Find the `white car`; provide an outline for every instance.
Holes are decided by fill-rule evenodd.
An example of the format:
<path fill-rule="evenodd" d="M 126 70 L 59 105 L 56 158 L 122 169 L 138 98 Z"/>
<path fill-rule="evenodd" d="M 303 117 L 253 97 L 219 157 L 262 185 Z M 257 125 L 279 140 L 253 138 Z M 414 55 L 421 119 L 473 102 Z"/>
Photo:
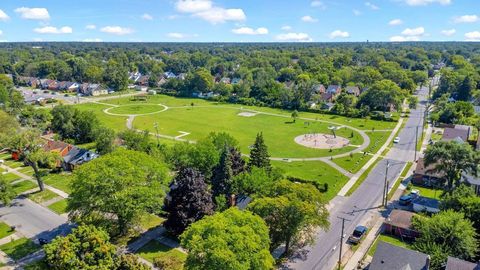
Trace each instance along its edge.
<path fill-rule="evenodd" d="M 399 143 L 400 141 L 400 137 L 395 137 L 393 141 L 395 143 Z"/>

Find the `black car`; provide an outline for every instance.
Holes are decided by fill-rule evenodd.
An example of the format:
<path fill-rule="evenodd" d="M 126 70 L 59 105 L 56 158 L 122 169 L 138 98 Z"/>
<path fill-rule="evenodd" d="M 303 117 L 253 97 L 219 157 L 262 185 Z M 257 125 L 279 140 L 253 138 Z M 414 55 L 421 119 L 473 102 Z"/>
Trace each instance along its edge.
<path fill-rule="evenodd" d="M 359 225 L 361 226 L 357 226 L 348 240 L 350 243 L 357 244 L 361 241 L 362 237 L 366 234 L 367 230 L 368 230 L 367 227 L 363 226 Z"/>
<path fill-rule="evenodd" d="M 400 197 L 399 202 L 400 205 L 405 206 L 409 205 L 412 201 L 413 200 L 413 196 L 410 194 L 406 195 L 404 195 Z"/>
<path fill-rule="evenodd" d="M 44 245 L 48 244 L 49 242 L 47 239 L 43 238 L 39 238 L 38 240 L 39 244 L 43 246 Z"/>

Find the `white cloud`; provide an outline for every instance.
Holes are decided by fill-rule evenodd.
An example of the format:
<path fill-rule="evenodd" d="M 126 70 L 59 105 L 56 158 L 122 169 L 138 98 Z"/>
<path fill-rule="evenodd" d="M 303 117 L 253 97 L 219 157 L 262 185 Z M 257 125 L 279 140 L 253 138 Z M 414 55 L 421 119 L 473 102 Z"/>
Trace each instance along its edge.
<path fill-rule="evenodd" d="M 474 32 L 469 32 L 465 34 L 465 37 L 466 41 L 480 41 L 480 31 L 472 31 Z"/>
<path fill-rule="evenodd" d="M 403 24 L 403 21 L 400 19 L 395 19 L 391 20 L 388 24 L 392 26 L 395 26 Z"/>
<path fill-rule="evenodd" d="M 178 1 L 177 1 L 175 6 L 177 11 L 184 13 L 195 13 L 210 10 L 213 6 L 213 5 L 212 1 L 208 0 L 180 0 Z"/>
<path fill-rule="evenodd" d="M 87 38 L 89 39 L 84 39 L 83 42 L 102 42 L 103 40 L 99 38 Z"/>
<path fill-rule="evenodd" d="M 374 4 L 370 2 L 365 2 L 365 5 L 371 9 L 374 10 L 379 10 L 380 8 Z"/>
<path fill-rule="evenodd" d="M 0 35 L 4 34 L 3 33 L 2 29 L 1 31 L 0 29 Z"/>
<path fill-rule="evenodd" d="M 206 11 L 199 12 L 194 14 L 195 17 L 198 17 L 207 21 L 213 24 L 222 23 L 226 21 L 242 21 L 246 20 L 246 16 L 242 9 L 227 9 L 216 7 Z"/>
<path fill-rule="evenodd" d="M 153 16 L 149 14 L 146 13 L 144 14 L 140 17 L 144 20 L 153 20 Z"/>
<path fill-rule="evenodd" d="M 232 29 L 232 32 L 236 34 L 247 35 L 265 35 L 269 32 L 267 28 L 262 27 L 255 29 L 248 27 L 239 27 L 241 28 Z"/>
<path fill-rule="evenodd" d="M 14 9 L 16 13 L 20 14 L 21 18 L 27 19 L 38 20 L 46 20 L 50 19 L 49 11 L 45 8 L 33 8 L 21 7 L 21 8 Z"/>
<path fill-rule="evenodd" d="M 101 27 L 100 31 L 106 33 L 117 35 L 125 35 L 133 33 L 133 30 L 130 28 L 126 28 L 118 26 L 107 26 L 102 28 Z"/>
<path fill-rule="evenodd" d="M 318 22 L 318 19 L 311 17 L 313 16 L 307 15 L 305 16 L 304 16 L 300 19 L 304 22 L 310 22 L 308 23 Z"/>
<path fill-rule="evenodd" d="M 425 30 L 424 27 L 419 27 L 415 28 L 406 28 L 401 34 L 405 36 L 421 36 L 425 34 Z"/>
<path fill-rule="evenodd" d="M 311 2 L 311 7 L 314 7 L 319 8 L 323 10 L 326 9 L 326 5 L 321 1 L 316 0 Z"/>
<path fill-rule="evenodd" d="M 443 5 L 448 5 L 452 3 L 452 0 L 404 0 L 407 5 L 414 6 L 424 6 L 430 4 L 437 3 Z"/>
<path fill-rule="evenodd" d="M 359 10 L 355 9 L 354 8 L 353 13 L 355 16 L 360 16 L 362 14 Z"/>
<path fill-rule="evenodd" d="M 277 35 L 276 38 L 277 40 L 281 41 L 285 41 L 304 42 L 309 42 L 313 41 L 311 37 L 308 34 L 304 33 L 296 33 L 290 32 L 292 33 L 286 33 Z"/>
<path fill-rule="evenodd" d="M 95 30 L 96 29 L 96 25 L 90 24 L 88 25 L 86 25 L 85 29 L 90 30 Z"/>
<path fill-rule="evenodd" d="M 479 21 L 480 18 L 476 15 L 462 15 L 464 16 L 455 17 L 454 20 L 455 23 L 473 23 Z"/>
<path fill-rule="evenodd" d="M 350 34 L 348 32 L 339 30 L 334 30 L 336 31 L 331 32 L 329 36 L 331 39 L 340 38 L 349 38 L 350 36 Z"/>
<path fill-rule="evenodd" d="M 34 32 L 41 34 L 69 34 L 73 33 L 73 29 L 71 27 L 67 26 L 66 26 L 59 28 L 51 26 L 44 26 L 46 27 L 36 28 L 35 27 Z"/>
<path fill-rule="evenodd" d="M 0 10 L 0 21 L 6 21 L 10 19 L 10 18 L 1 8 Z"/>
<path fill-rule="evenodd" d="M 451 36 L 455 34 L 456 32 L 456 30 L 454 29 L 450 29 L 446 30 L 442 30 L 441 33 L 442 35 L 447 36 Z"/>
<path fill-rule="evenodd" d="M 177 39 L 182 39 L 186 37 L 186 35 L 181 33 L 177 33 L 176 32 L 172 33 L 168 33 L 167 36 L 167 37 Z"/>
<path fill-rule="evenodd" d="M 392 36 L 390 39 L 390 41 L 395 42 L 401 42 L 414 41 L 418 41 L 420 40 L 419 36 Z"/>
<path fill-rule="evenodd" d="M 288 25 L 284 25 L 286 26 L 282 26 L 281 29 L 281 30 L 285 31 L 289 31 L 292 30 L 292 27 Z"/>

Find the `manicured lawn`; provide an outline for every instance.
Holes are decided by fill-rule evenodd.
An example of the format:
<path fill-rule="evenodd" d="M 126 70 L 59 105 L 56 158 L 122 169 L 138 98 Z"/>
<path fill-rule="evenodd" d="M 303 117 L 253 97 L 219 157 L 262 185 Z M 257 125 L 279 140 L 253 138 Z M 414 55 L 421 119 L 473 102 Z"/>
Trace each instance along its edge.
<path fill-rule="evenodd" d="M 342 174 L 328 165 L 320 161 L 289 162 L 276 161 L 272 161 L 272 165 L 281 169 L 282 169 L 287 176 L 298 178 L 309 181 L 318 183 L 322 185 L 327 182 L 328 186 L 328 190 L 325 194 L 325 198 L 328 200 L 332 199 L 345 184 L 349 180 L 346 176 Z"/>
<path fill-rule="evenodd" d="M 67 199 L 63 199 L 61 200 L 56 202 L 52 204 L 48 205 L 48 208 L 58 214 L 62 214 L 67 212 L 67 203 L 68 205 Z"/>
<path fill-rule="evenodd" d="M 356 173 L 357 172 L 370 160 L 372 156 L 370 155 L 365 155 L 362 153 L 356 153 L 352 155 L 352 157 L 349 156 L 341 158 L 334 159 L 333 162 L 334 162 L 341 167 L 352 173 Z"/>
<path fill-rule="evenodd" d="M 110 110 L 109 111 L 110 113 L 119 114 L 142 114 L 158 112 L 163 110 L 164 108 L 165 107 L 154 104 L 145 103 L 143 104 L 136 104 L 126 105 L 121 107 L 117 107 Z"/>
<path fill-rule="evenodd" d="M 4 174 L 4 179 L 8 182 L 10 183 L 15 181 L 21 179 L 21 177 L 11 172 Z"/>
<path fill-rule="evenodd" d="M 18 161 L 16 161 L 12 159 L 7 159 L 9 160 L 5 160 L 5 165 L 11 168 L 17 168 L 23 166 L 23 163 Z"/>
<path fill-rule="evenodd" d="M 15 192 L 18 193 L 22 193 L 26 191 L 30 190 L 37 187 L 37 185 L 32 182 L 28 180 L 23 180 L 25 181 L 22 181 L 13 185 L 12 186 Z"/>
<path fill-rule="evenodd" d="M 67 193 L 71 193 L 71 189 L 70 184 L 72 180 L 72 176 L 71 174 L 63 173 L 58 174 L 52 173 L 42 178 L 46 184 L 61 190 Z"/>
<path fill-rule="evenodd" d="M 126 129 L 126 121 L 128 117 L 118 116 L 114 116 L 108 115 L 103 112 L 103 110 L 109 108 L 109 106 L 107 105 L 92 103 L 85 103 L 83 104 L 75 105 L 76 108 L 83 111 L 87 111 L 96 115 L 97 117 L 104 125 L 117 131 L 121 131 Z"/>
<path fill-rule="evenodd" d="M 140 224 L 143 230 L 148 230 L 155 227 L 156 227 L 160 225 L 164 222 L 164 219 L 156 215 L 152 214 L 147 214 L 141 218 Z"/>
<path fill-rule="evenodd" d="M 378 152 L 383 145 L 384 145 L 391 133 L 392 132 L 370 132 L 366 134 L 370 137 L 370 141 L 371 140 L 369 145 L 365 151 L 369 152 L 374 154 Z"/>
<path fill-rule="evenodd" d="M 33 175 L 34 171 L 31 167 L 25 166 L 27 167 L 23 167 L 19 169 L 16 170 L 18 171 L 25 174 L 29 175 Z"/>
<path fill-rule="evenodd" d="M 34 243 L 34 242 L 27 238 L 21 238 L 0 246 L 0 250 L 4 252 L 10 257 L 15 260 L 21 259 L 22 258 L 40 249 L 40 246 Z"/>
<path fill-rule="evenodd" d="M 416 189 L 420 191 L 420 196 L 429 198 L 438 199 L 439 199 L 443 192 L 443 190 L 439 189 L 428 188 L 420 186 L 413 185 L 412 188 L 412 189 Z"/>
<path fill-rule="evenodd" d="M 389 235 L 380 235 L 375 241 L 373 245 L 370 248 L 368 252 L 368 255 L 373 256 L 375 252 L 379 241 L 383 241 L 391 244 L 397 246 L 409 249 L 411 249 L 411 244 L 404 242 L 397 238 Z"/>
<path fill-rule="evenodd" d="M 186 259 L 187 255 L 177 249 L 173 249 L 162 244 L 161 244 L 155 240 L 152 240 L 136 252 L 138 255 L 147 260 L 153 262 L 155 258 L 166 257 L 174 257 L 178 259 L 183 263 Z M 175 267 L 174 269 L 181 269 L 184 267 L 180 264 L 179 267 Z"/>
<path fill-rule="evenodd" d="M 15 232 L 11 230 L 11 227 L 3 222 L 0 222 L 0 239 L 4 238 L 14 233 Z"/>
<path fill-rule="evenodd" d="M 40 203 L 48 201 L 57 197 L 59 197 L 57 194 L 47 189 L 45 189 L 45 190 L 41 192 L 37 192 L 33 193 L 28 196 L 29 199 L 37 203 Z"/>

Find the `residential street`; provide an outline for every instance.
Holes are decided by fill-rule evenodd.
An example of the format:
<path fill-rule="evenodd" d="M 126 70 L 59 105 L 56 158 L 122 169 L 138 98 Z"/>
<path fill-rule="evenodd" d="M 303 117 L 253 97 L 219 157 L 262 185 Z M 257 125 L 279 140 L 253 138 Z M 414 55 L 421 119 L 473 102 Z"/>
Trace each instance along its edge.
<path fill-rule="evenodd" d="M 16 231 L 25 236 L 34 240 L 39 238 L 52 239 L 57 235 L 69 232 L 70 226 L 67 222 L 67 218 L 60 216 L 46 208 L 39 205 L 21 196 L 12 201 L 12 206 L 8 207 L 0 207 L 0 220 L 11 226 L 16 226 Z"/>
<path fill-rule="evenodd" d="M 392 181 L 399 176 L 407 161 L 413 161 L 415 148 L 415 135 L 416 127 L 418 127 L 418 140 L 421 140 L 422 128 L 422 120 L 425 106 L 422 104 L 428 94 L 428 87 L 424 87 L 418 91 L 418 96 L 421 104 L 417 108 L 411 111 L 410 116 L 404 128 L 399 132 L 400 143 L 394 145 L 383 160 L 382 160 L 374 167 L 369 175 L 359 188 L 350 197 L 344 197 L 338 196 L 332 200 L 333 206 L 330 210 L 330 222 L 331 224 L 329 232 L 321 232 L 317 235 L 316 240 L 313 246 L 305 248 L 292 257 L 290 261 L 285 265 L 284 269 L 327 270 L 333 269 L 337 265 L 339 254 L 339 245 L 342 226 L 342 220 L 339 218 L 346 218 L 344 235 L 345 233 L 343 255 L 347 249 L 346 242 L 348 237 L 357 225 L 364 225 L 369 218 L 383 209 L 380 208 L 384 186 L 385 173 L 388 159 L 390 164 L 387 180 Z"/>

